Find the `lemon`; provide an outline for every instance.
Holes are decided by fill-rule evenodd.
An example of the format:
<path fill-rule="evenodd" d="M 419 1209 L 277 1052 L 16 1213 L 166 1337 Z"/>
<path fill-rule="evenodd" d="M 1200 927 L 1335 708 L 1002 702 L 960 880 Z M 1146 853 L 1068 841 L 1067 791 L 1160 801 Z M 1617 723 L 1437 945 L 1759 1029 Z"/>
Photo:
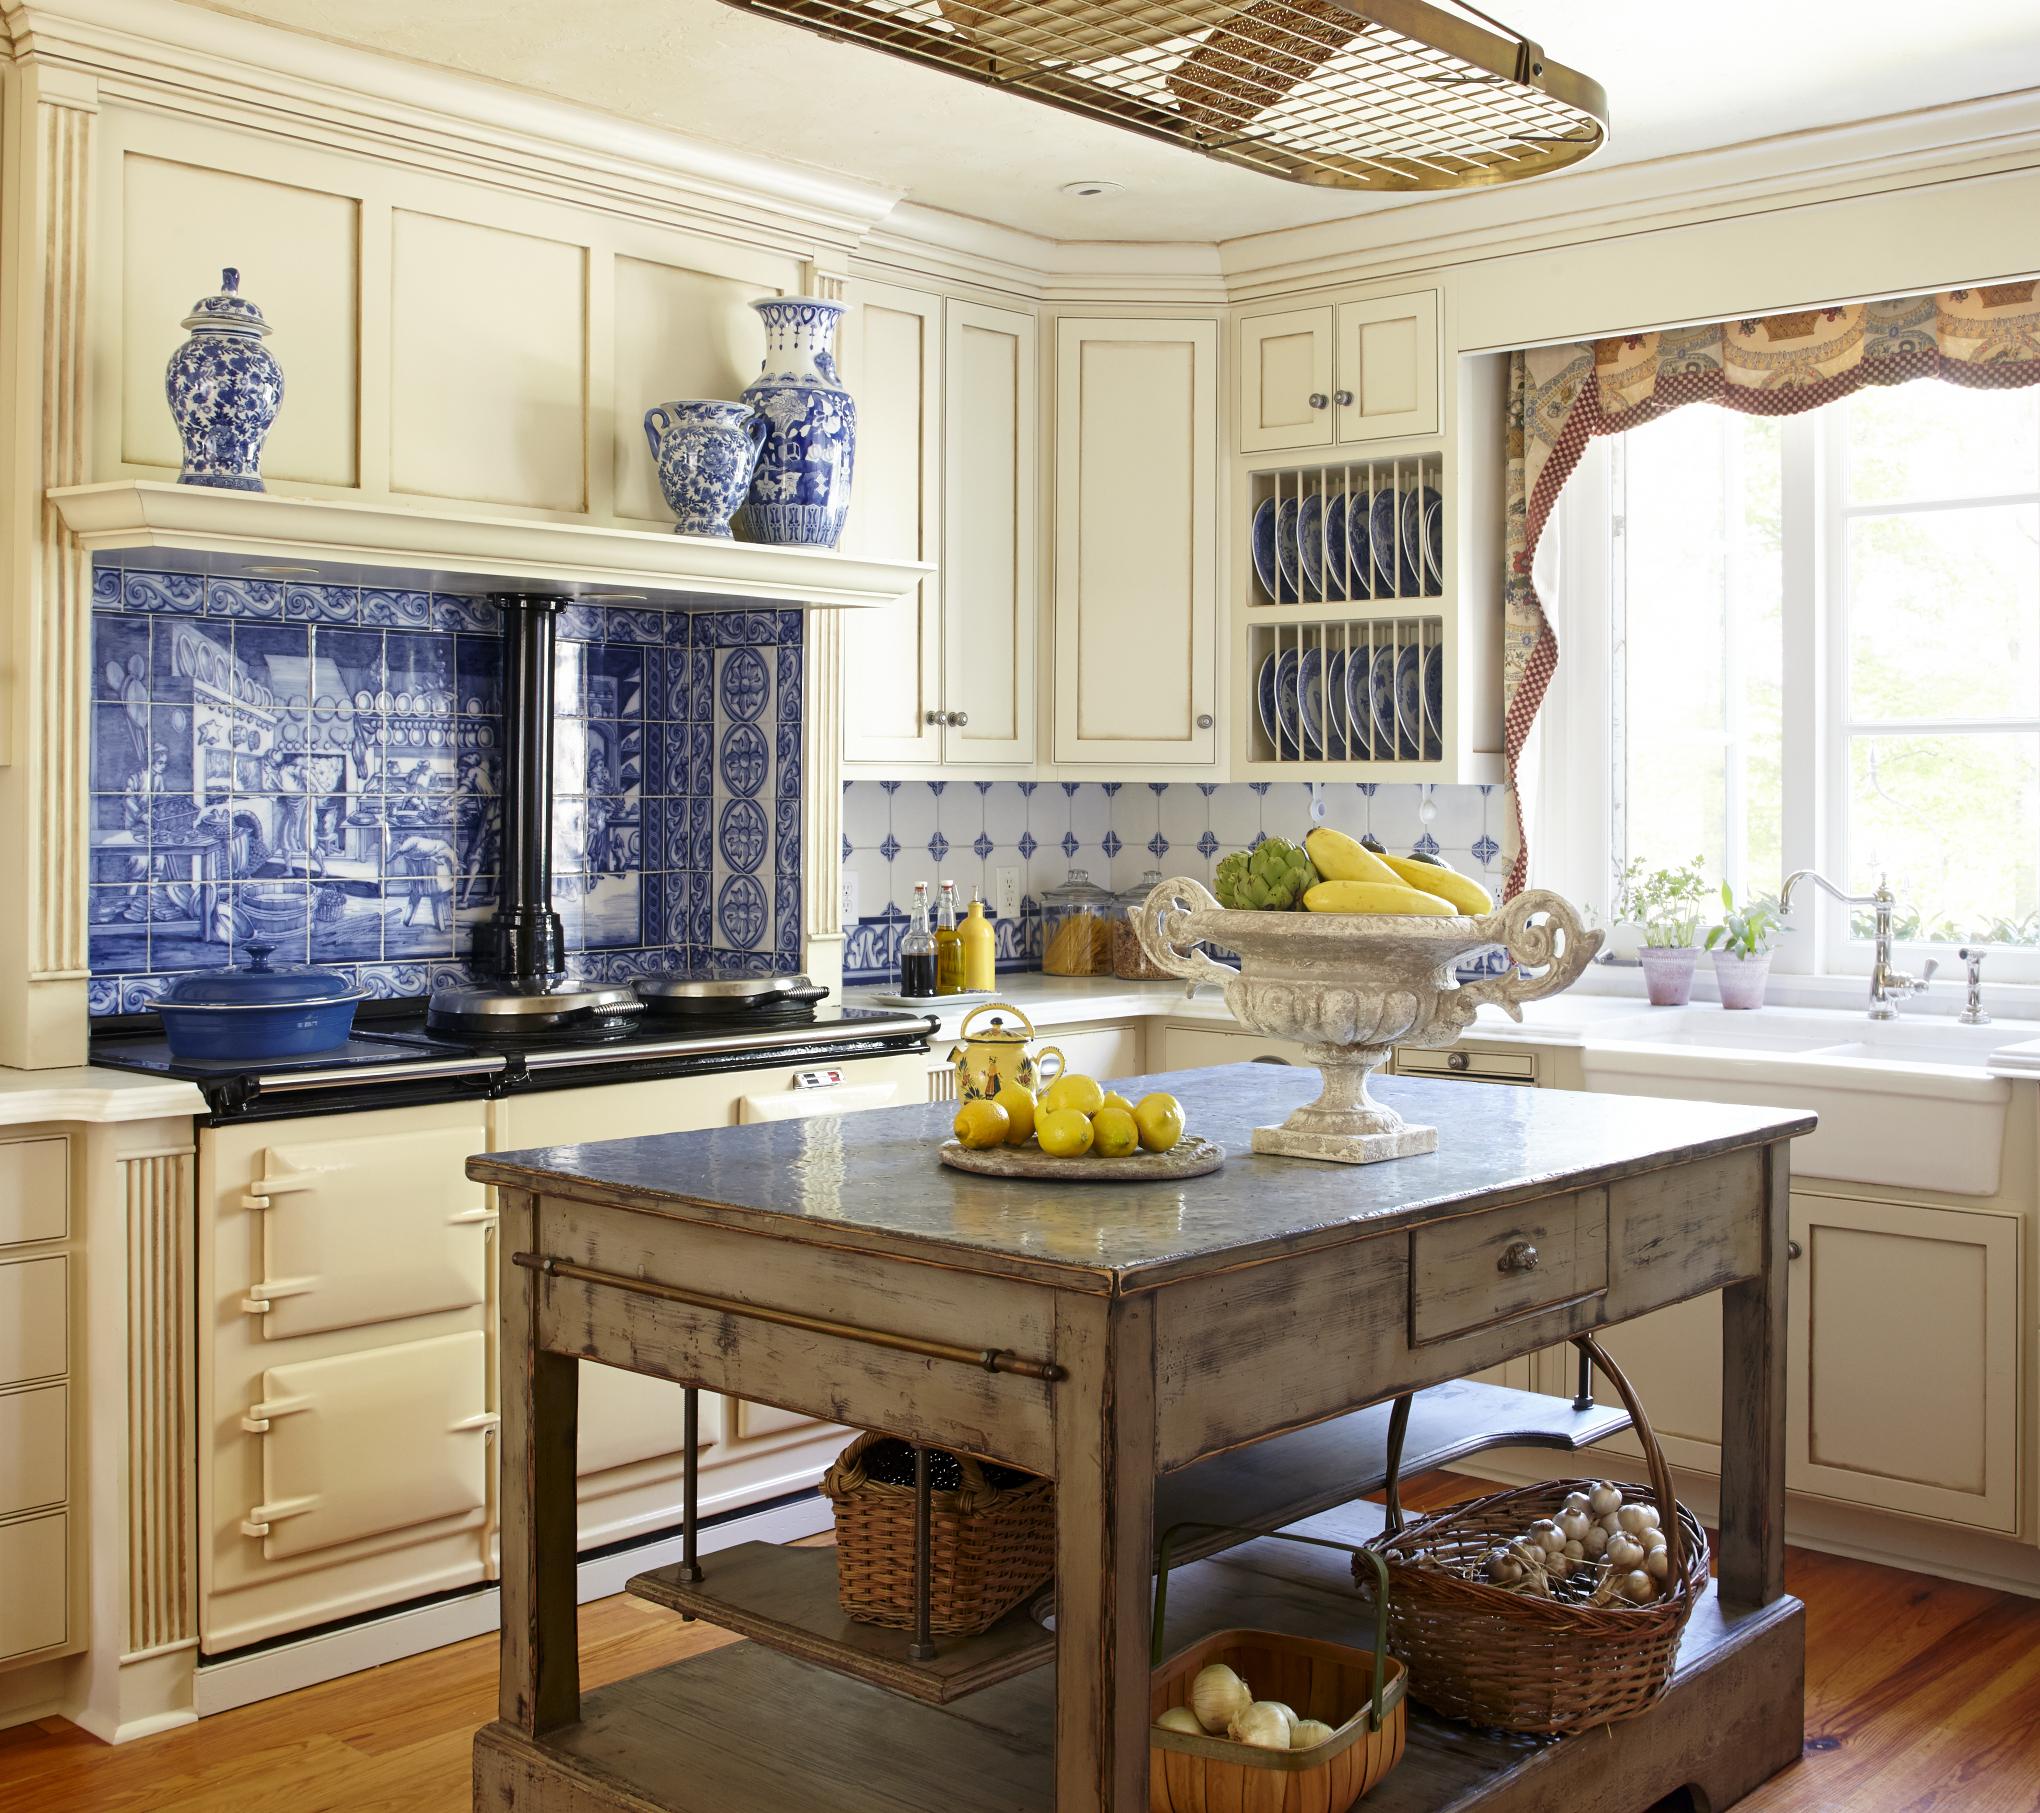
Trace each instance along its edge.
<path fill-rule="evenodd" d="M 1006 1137 L 1007 1143 L 1016 1146 L 1023 1145 L 1034 1135 L 1036 1119 L 1036 1100 L 1032 1091 L 1018 1083 L 1009 1081 L 1000 1088 L 993 1099 L 1006 1113 L 1011 1123 Z"/>
<path fill-rule="evenodd" d="M 1104 1104 L 1104 1090 L 1093 1078 L 1079 1074 L 1070 1074 L 1057 1077 L 1039 1100 L 1043 1110 L 1074 1110 L 1086 1116 L 1095 1115 Z"/>
<path fill-rule="evenodd" d="M 970 1149 L 986 1149 L 1006 1143 L 1011 1127 L 1011 1116 L 997 1101 L 978 1099 L 963 1103 L 953 1121 L 953 1133 L 961 1145 Z"/>
<path fill-rule="evenodd" d="M 1175 1097 L 1165 1092 L 1155 1092 L 1144 1097 L 1134 1110 L 1140 1143 L 1147 1151 L 1166 1152 L 1177 1143 L 1184 1131 L 1183 1109 Z"/>
<path fill-rule="evenodd" d="M 1139 1144 L 1139 1132 L 1133 1113 L 1126 1108 L 1108 1106 L 1093 1117 L 1091 1123 L 1094 1139 L 1094 1149 L 1100 1157 L 1116 1158 L 1127 1156 L 1135 1151 Z"/>
<path fill-rule="evenodd" d="M 1127 1098 L 1116 1091 L 1106 1091 L 1098 1112 L 1108 1109 L 1116 1109 L 1131 1115 L 1135 1105 Z"/>
<path fill-rule="evenodd" d="M 1046 1108 L 1037 1122 L 1037 1136 L 1043 1152 L 1058 1157 L 1079 1157 L 1092 1147 L 1094 1134 L 1091 1119 L 1076 1108 Z"/>

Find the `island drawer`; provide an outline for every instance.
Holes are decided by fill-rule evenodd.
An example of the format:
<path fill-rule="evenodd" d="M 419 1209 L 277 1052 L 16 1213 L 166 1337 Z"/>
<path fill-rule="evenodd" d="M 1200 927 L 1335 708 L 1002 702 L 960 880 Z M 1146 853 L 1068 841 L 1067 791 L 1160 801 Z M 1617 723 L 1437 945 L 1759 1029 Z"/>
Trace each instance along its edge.
<path fill-rule="evenodd" d="M 1427 1224 L 1411 1230 L 1409 1276 L 1410 1336 L 1413 1346 L 1435 1342 L 1570 1302 L 1607 1289 L 1608 1192 L 1596 1187 Z"/>

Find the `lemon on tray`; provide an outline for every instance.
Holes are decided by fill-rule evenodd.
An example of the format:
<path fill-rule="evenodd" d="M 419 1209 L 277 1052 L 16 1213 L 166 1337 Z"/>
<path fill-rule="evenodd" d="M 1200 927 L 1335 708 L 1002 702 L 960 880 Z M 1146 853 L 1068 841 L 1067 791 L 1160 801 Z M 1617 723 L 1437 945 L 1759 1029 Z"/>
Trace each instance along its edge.
<path fill-rule="evenodd" d="M 1034 1136 L 1037 1113 L 1036 1099 L 1033 1092 L 1017 1082 L 1007 1081 L 992 1100 L 1007 1113 L 1010 1124 L 1005 1143 L 1015 1146 L 1023 1146 Z"/>
<path fill-rule="evenodd" d="M 1042 1151 L 1053 1157 L 1079 1157 L 1090 1151 L 1094 1138 L 1093 1122 L 1090 1117 L 1077 1108 L 1065 1106 L 1044 1109 L 1037 1120 L 1037 1138 Z"/>
<path fill-rule="evenodd" d="M 1184 1114 L 1178 1099 L 1166 1092 L 1153 1092 L 1143 1098 L 1133 1111 L 1141 1146 L 1151 1152 L 1168 1152 L 1180 1139 L 1184 1131 Z"/>
<path fill-rule="evenodd" d="M 1141 1143 L 1135 1112 L 1128 1108 L 1107 1106 L 1091 1118 L 1093 1149 L 1098 1156 L 1106 1158 L 1120 1158 L 1134 1153 Z"/>
<path fill-rule="evenodd" d="M 952 1130 L 959 1144 L 968 1149 L 986 1149 L 1006 1144 L 1013 1124 L 1008 1111 L 996 1101 L 977 1099 L 963 1103 L 955 1116 Z"/>
<path fill-rule="evenodd" d="M 1096 1114 L 1105 1104 L 1105 1094 L 1098 1081 L 1081 1074 L 1059 1075 L 1040 1096 L 1040 1107 L 1045 1112 L 1071 1110 L 1088 1117 Z"/>

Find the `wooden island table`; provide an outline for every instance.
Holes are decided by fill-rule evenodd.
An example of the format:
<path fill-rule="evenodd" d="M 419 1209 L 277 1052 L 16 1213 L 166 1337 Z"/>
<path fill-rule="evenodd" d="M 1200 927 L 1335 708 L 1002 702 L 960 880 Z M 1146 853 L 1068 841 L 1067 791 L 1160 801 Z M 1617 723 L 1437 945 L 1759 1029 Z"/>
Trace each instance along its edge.
<path fill-rule="evenodd" d="M 498 1188 L 502 1239 L 502 1663 L 499 1718 L 476 1737 L 475 1806 L 500 1813 L 1134 1813 L 1147 1806 L 1149 1653 L 1157 1530 L 1190 1521 L 1365 1538 L 1379 1529 L 1390 1397 L 1415 1391 L 1402 1463 L 1409 1473 L 1507 1442 L 1572 1449 L 1626 1426 L 1622 1411 L 1470 1382 L 1495 1363 L 1704 1292 L 1723 1292 L 1723 1435 L 1718 1575 L 1688 1624 L 1671 1690 L 1642 1718 L 1559 1741 L 1475 1731 L 1411 1707 L 1406 1757 L 1360 1805 L 1380 1813 L 1472 1807 L 1634 1813 L 1683 1788 L 1716 1813 L 1800 1754 L 1803 1614 L 1782 1589 L 1787 1143 L 1814 1119 L 1788 1111 L 1388 1078 L 1381 1096 L 1441 1131 L 1436 1153 L 1358 1168 L 1248 1152 L 1250 1129 L 1280 1119 L 1319 1088 L 1313 1071 L 1245 1064 L 1143 1080 L 1183 1099 L 1190 1126 L 1228 1148 L 1224 1169 L 1183 1183 L 1049 1185 L 963 1175 L 936 1162 L 951 1104 L 476 1157 L 469 1174 Z M 577 1361 L 623 1366 L 689 1387 L 714 1390 L 1053 1476 L 1057 1492 L 1053 1616 L 1021 1607 L 980 1637 L 934 1639 L 849 1622 L 836 1607 L 834 1550 L 746 1545 L 639 1576 L 631 1590 L 749 1638 L 581 1697 L 575 1643 L 575 1438 Z M 1208 1532 L 1170 1582 L 1167 1650 L 1232 1625 L 1368 1643 L 1371 1625 L 1343 1554 Z"/>

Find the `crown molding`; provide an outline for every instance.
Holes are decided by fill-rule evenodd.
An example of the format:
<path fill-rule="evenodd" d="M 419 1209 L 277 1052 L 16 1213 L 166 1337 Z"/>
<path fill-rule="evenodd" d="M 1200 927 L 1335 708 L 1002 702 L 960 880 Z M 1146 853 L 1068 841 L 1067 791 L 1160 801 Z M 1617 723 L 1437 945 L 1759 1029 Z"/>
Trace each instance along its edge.
<path fill-rule="evenodd" d="M 212 119 L 225 116 L 291 134 L 422 160 L 618 212 L 685 218 L 721 236 L 786 247 L 853 245 L 893 210 L 899 192 L 804 165 L 780 162 L 456 72 L 378 54 L 174 0 L 29 0 L 0 9 L 15 60 L 87 71 L 107 94 L 140 105 Z"/>

